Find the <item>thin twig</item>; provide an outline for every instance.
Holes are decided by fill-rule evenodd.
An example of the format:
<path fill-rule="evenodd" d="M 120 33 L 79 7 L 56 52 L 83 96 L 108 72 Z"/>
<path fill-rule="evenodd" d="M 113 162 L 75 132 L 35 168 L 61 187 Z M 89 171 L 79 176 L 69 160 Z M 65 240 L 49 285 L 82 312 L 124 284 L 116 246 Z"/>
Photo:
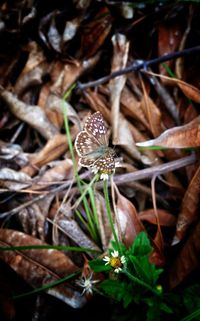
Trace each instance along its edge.
<path fill-rule="evenodd" d="M 167 173 L 195 163 L 196 159 L 195 152 L 190 155 L 177 160 L 145 169 L 136 171 L 132 173 L 123 174 L 114 176 L 114 181 L 116 185 L 124 185 L 131 182 L 144 179 L 149 179 L 153 177 L 153 176 L 157 176 L 162 175 Z M 4 218 L 11 215 L 17 214 L 19 211 L 44 198 L 48 196 L 46 195 L 40 195 L 36 197 L 30 201 L 15 208 L 7 212 L 0 214 L 0 218 Z M 49 192 L 49 194 L 55 194 L 69 187 L 72 180 L 62 185 L 57 187 Z M 91 179 L 91 173 L 88 171 L 79 176 L 82 179 L 88 178 Z M 101 181 L 96 183 L 96 188 L 100 189 L 103 188 L 103 182 Z M 110 185 L 109 181 L 107 185 Z"/>
<path fill-rule="evenodd" d="M 146 69 L 150 66 L 157 64 L 158 64 L 190 54 L 194 52 L 196 52 L 200 51 L 200 46 L 196 46 L 194 47 L 185 49 L 181 51 L 174 52 L 167 54 L 164 55 L 158 58 L 153 59 L 146 61 L 142 61 L 140 60 L 134 61 L 134 63 L 127 67 L 119 70 L 101 78 L 97 80 L 86 83 L 82 83 L 78 82 L 76 88 L 80 90 L 83 90 L 90 87 L 94 87 L 102 84 L 116 77 L 129 73 L 138 71 L 142 69 Z"/>
<path fill-rule="evenodd" d="M 139 180 L 146 179 L 150 179 L 154 176 L 157 176 L 162 175 L 192 164 L 196 162 L 196 156 L 193 152 L 190 156 L 187 156 L 180 159 L 163 164 L 148 168 L 136 171 L 131 173 L 127 173 L 122 175 L 115 175 L 114 177 L 114 181 L 117 186 L 121 185 L 125 185 L 127 183 Z M 101 181 L 95 184 L 97 188 L 102 188 L 103 185 Z"/>

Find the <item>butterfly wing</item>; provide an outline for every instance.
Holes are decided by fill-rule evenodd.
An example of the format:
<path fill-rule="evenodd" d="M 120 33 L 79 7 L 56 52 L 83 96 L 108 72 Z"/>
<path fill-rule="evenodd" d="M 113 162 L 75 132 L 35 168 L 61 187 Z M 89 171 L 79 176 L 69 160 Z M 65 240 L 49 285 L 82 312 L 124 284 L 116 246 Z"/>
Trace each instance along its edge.
<path fill-rule="evenodd" d="M 104 173 L 110 175 L 115 171 L 115 164 L 114 153 L 110 150 L 108 150 L 104 155 L 100 157 L 93 163 L 92 167 L 97 171 L 101 173 Z"/>
<path fill-rule="evenodd" d="M 96 140 L 99 144 L 104 146 L 108 146 L 107 130 L 102 114 L 99 112 L 95 112 L 95 113 L 89 116 L 86 121 L 84 127 L 84 131 L 85 131 Z"/>
<path fill-rule="evenodd" d="M 93 167 L 93 165 L 96 159 L 94 158 L 93 160 L 92 158 L 90 159 L 86 157 L 80 157 L 79 160 L 79 165 L 83 166 L 84 167 Z"/>
<path fill-rule="evenodd" d="M 100 145 L 99 145 L 98 141 L 96 141 L 94 137 L 89 135 L 86 131 L 81 131 L 77 136 L 75 142 L 75 148 L 79 157 L 85 157 L 91 154 L 96 150 L 98 149 Z"/>

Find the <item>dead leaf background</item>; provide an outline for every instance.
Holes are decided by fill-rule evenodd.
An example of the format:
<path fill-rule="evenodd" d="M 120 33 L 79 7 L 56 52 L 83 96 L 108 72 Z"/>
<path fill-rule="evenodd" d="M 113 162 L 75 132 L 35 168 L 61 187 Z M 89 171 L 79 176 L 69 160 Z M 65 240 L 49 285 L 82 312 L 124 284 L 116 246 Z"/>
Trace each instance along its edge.
<path fill-rule="evenodd" d="M 114 178 L 115 187 L 110 195 L 113 215 L 120 239 L 128 247 L 141 230 L 146 230 L 155 248 L 151 260 L 165 269 L 165 281 L 170 289 L 181 286 L 198 267 L 199 209 L 199 116 L 200 89 L 199 74 L 199 51 L 163 63 L 152 64 L 142 71 L 128 73 L 80 91 L 81 84 L 96 80 L 125 67 L 154 59 L 175 51 L 197 46 L 199 42 L 199 5 L 194 3 L 166 3 L 162 7 L 156 6 L 132 7 L 128 4 L 108 1 L 82 1 L 72 0 L 55 3 L 25 1 L 2 2 L 0 20 L 1 60 L 0 71 L 0 242 L 5 245 L 52 244 L 82 246 L 105 253 L 112 238 L 111 229 L 108 222 L 101 182 L 94 187 L 94 196 L 99 224 L 99 243 L 94 241 L 83 222 L 87 221 L 86 210 L 82 203 L 74 207 L 80 194 L 75 178 L 75 171 L 64 126 L 63 107 L 67 111 L 72 142 L 83 127 L 84 121 L 88 114 L 97 111 L 101 112 L 109 128 L 110 142 L 119 161 Z M 61 252 L 53 250 L 0 252 L 1 260 L 18 273 L 34 289 L 84 267 L 83 253 Z M 71 281 L 48 290 L 50 294 L 74 308 L 87 307 L 87 299 Z M 9 321 L 16 315 L 15 306 L 10 298 L 10 286 L 7 290 L 2 280 L 2 310 L 6 310 L 6 299 L 11 314 L 4 313 Z M 151 178 L 156 176 L 155 195 L 157 206 L 157 218 L 153 209 L 151 189 Z M 164 246 L 157 248 L 159 243 L 155 235 L 159 219 Z M 88 184 L 92 177 L 90 171 L 78 168 L 81 177 Z M 78 82 L 67 102 L 63 102 L 63 96 L 74 82 Z M 148 174 L 137 181 L 133 177 L 146 169 Z M 189 161 L 178 167 L 186 155 L 191 155 Z M 178 166 L 171 170 L 174 159 Z M 89 253 L 87 261 L 96 255 Z M 82 217 L 83 221 L 78 218 L 76 210 Z M 93 205 L 89 202 L 91 214 Z M 162 165 L 162 172 L 157 171 Z"/>

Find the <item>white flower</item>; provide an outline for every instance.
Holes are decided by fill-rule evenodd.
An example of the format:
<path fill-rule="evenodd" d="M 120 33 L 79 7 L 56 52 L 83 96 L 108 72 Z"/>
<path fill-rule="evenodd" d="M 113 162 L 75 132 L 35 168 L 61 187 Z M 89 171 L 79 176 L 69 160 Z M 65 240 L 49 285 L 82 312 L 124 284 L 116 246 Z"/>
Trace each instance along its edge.
<path fill-rule="evenodd" d="M 83 288 L 82 295 L 85 293 L 88 294 L 92 294 L 93 292 L 94 283 L 95 284 L 97 283 L 101 280 L 92 280 L 93 274 L 92 272 L 88 278 L 83 277 L 76 281 L 76 284 L 81 287 Z"/>
<path fill-rule="evenodd" d="M 106 256 L 103 258 L 103 261 L 107 262 L 104 264 L 106 265 L 110 264 L 110 257 Z"/>
<path fill-rule="evenodd" d="M 107 256 L 106 255 L 103 259 L 103 261 L 107 262 L 104 264 L 107 265 L 109 264 L 113 269 L 114 267 L 114 272 L 117 273 L 121 272 L 122 270 L 123 265 L 126 263 L 126 259 L 124 255 L 120 257 L 119 254 L 120 253 L 116 250 L 115 249 L 112 253 L 111 251 L 111 257 Z"/>
<path fill-rule="evenodd" d="M 109 176 L 108 174 L 104 173 L 103 172 L 100 176 L 100 179 L 104 180 L 108 180 Z"/>
<path fill-rule="evenodd" d="M 114 269 L 114 272 L 117 273 L 121 272 L 122 270 L 123 269 L 119 267 L 119 268 Z"/>

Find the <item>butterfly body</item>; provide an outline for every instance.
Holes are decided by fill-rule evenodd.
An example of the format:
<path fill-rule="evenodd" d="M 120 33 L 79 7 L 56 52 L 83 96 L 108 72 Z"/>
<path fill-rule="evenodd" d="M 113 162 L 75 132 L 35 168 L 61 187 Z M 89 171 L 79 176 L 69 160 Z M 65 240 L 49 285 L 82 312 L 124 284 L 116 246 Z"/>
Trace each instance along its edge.
<path fill-rule="evenodd" d="M 108 138 L 107 131 L 102 114 L 100 112 L 96 112 L 88 117 L 85 123 L 84 128 L 77 136 L 75 142 L 75 146 L 78 156 L 80 157 L 79 162 L 80 165 L 86 167 L 91 167 L 95 172 L 99 172 L 101 174 L 107 174 L 109 175 L 113 173 L 115 169 L 114 152 L 112 148 L 108 147 Z"/>

